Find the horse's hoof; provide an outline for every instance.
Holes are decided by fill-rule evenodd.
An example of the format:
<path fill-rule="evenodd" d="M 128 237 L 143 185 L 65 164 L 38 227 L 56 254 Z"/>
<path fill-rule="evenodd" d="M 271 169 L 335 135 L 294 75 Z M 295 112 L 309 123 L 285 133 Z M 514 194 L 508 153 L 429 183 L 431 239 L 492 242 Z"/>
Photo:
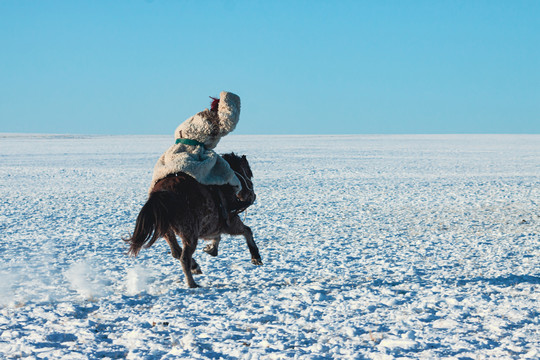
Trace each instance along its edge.
<path fill-rule="evenodd" d="M 194 283 L 192 284 L 188 284 L 188 287 L 191 288 L 199 288 L 200 286 L 198 284 Z"/>
<path fill-rule="evenodd" d="M 259 265 L 263 265 L 263 263 L 261 259 L 253 259 L 251 260 L 252 264 L 259 266 Z"/>
<path fill-rule="evenodd" d="M 194 274 L 198 274 L 196 275 L 202 274 L 202 269 L 201 271 L 200 265 L 193 260 L 191 266 L 191 273 Z"/>
<path fill-rule="evenodd" d="M 216 257 L 218 254 L 218 250 L 215 246 L 211 245 L 208 245 L 202 250 L 212 256 Z"/>

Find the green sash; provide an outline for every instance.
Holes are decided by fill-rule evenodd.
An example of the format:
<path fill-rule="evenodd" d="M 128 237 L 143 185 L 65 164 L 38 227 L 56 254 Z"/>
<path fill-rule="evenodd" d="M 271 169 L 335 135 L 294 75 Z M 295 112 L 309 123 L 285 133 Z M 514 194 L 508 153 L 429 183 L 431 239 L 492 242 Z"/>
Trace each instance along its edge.
<path fill-rule="evenodd" d="M 195 140 L 189 139 L 179 138 L 177 139 L 176 140 L 176 144 L 182 143 L 182 144 L 195 146 L 199 145 L 204 147 L 204 143 Z"/>

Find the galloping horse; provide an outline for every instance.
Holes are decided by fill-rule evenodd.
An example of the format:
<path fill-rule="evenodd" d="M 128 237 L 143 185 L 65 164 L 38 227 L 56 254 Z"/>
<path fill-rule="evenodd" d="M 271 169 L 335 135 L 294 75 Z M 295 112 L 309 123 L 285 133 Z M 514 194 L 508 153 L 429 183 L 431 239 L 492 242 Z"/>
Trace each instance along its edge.
<path fill-rule="evenodd" d="M 192 257 L 200 238 L 214 241 L 203 250 L 213 256 L 217 256 L 219 242 L 221 234 L 241 235 L 245 237 L 252 258 L 251 262 L 255 265 L 262 265 L 261 258 L 250 228 L 243 223 L 238 214 L 255 202 L 256 195 L 253 190 L 252 172 L 245 156 L 239 157 L 234 153 L 222 155 L 237 175 L 242 184 L 242 191 L 237 195 L 241 202 L 241 209 L 231 212 L 229 210 L 237 200 L 233 188 L 229 185 L 218 186 L 212 185 L 202 185 L 190 176 L 184 173 L 178 173 L 162 179 L 155 184 L 146 203 L 142 208 L 137 218 L 134 233 L 130 238 L 124 240 L 130 244 L 128 253 L 133 256 L 137 256 L 143 246 L 147 248 L 153 245 L 158 238 L 164 237 L 170 247 L 172 256 L 180 260 L 186 279 L 187 285 L 191 288 L 198 287 L 193 278 L 192 273 L 202 273 L 199 266 Z M 183 248 L 177 243 L 176 235 L 181 237 Z"/>

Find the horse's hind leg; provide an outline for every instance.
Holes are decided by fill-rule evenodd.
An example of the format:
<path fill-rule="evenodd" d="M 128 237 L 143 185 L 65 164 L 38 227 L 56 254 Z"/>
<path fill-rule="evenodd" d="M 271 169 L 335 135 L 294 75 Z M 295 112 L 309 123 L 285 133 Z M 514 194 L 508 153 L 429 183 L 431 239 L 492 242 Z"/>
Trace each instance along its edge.
<path fill-rule="evenodd" d="M 175 259 L 179 259 L 181 258 L 182 250 L 178 243 L 175 235 L 173 231 L 169 231 L 164 237 L 167 242 L 169 245 L 171 250 L 171 254 Z M 191 266 L 191 272 L 194 274 L 202 274 L 202 271 L 199 265 L 195 260 L 196 259 L 192 259 Z"/>
<path fill-rule="evenodd" d="M 183 244 L 183 248 L 182 253 L 180 259 L 182 265 L 183 271 L 185 275 L 187 284 L 190 288 L 194 288 L 198 287 L 193 278 L 191 269 L 192 265 L 192 260 L 193 262 L 192 256 L 196 248 L 197 242 L 198 241 L 197 237 L 191 236 L 193 237 L 182 236 Z"/>
<path fill-rule="evenodd" d="M 209 238 L 206 240 L 212 240 L 212 243 L 208 244 L 203 250 L 205 252 L 214 257 L 218 255 L 218 250 L 221 237 L 222 236 L 218 235 L 215 237 Z"/>
<path fill-rule="evenodd" d="M 254 240 L 252 230 L 242 222 L 240 218 L 237 216 L 231 220 L 231 225 L 228 230 L 229 235 L 242 235 L 245 237 L 251 256 L 251 262 L 255 265 L 263 265 L 259 252 L 258 248 Z"/>
<path fill-rule="evenodd" d="M 192 256 L 191 263 L 191 273 L 195 275 L 200 275 L 203 273 L 202 270 L 199 265 Z"/>
<path fill-rule="evenodd" d="M 173 231 L 169 231 L 164 237 L 170 247 L 171 251 L 171 255 L 176 259 L 180 259 L 182 251 L 182 250 L 178 243 L 175 235 Z"/>

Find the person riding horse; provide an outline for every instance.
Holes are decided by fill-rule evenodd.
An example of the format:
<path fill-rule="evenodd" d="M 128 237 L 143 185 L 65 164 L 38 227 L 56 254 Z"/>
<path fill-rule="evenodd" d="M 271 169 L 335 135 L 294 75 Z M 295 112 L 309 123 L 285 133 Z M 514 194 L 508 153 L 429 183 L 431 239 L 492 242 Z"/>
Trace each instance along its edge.
<path fill-rule="evenodd" d="M 234 130 L 239 120 L 240 108 L 240 100 L 239 96 L 230 92 L 221 91 L 219 99 L 213 98 L 211 109 L 206 109 L 189 118 L 179 125 L 175 131 L 175 143 L 159 159 L 155 165 L 149 193 L 158 181 L 168 176 L 173 176 L 181 172 L 189 175 L 202 184 L 219 186 L 230 185 L 235 194 L 239 194 L 242 189 L 242 174 L 236 174 L 225 160 L 213 150 L 217 145 L 221 138 Z M 240 198 L 227 209 L 222 206 L 224 202 L 222 198 L 217 198 L 216 201 L 225 215 L 235 211 L 237 212 L 247 205 Z M 225 222 L 229 216 L 225 216 Z"/>

